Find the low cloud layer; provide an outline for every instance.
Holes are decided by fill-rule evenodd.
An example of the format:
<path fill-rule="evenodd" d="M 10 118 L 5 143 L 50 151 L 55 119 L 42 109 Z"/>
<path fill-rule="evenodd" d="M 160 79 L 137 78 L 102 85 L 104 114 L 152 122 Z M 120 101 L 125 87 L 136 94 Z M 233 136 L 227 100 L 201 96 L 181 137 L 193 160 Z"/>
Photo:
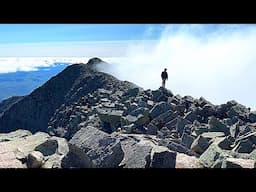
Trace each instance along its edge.
<path fill-rule="evenodd" d="M 215 104 L 221 104 L 233 99 L 255 110 L 256 102 L 256 92 L 254 89 L 256 82 L 256 56 L 255 52 L 256 48 L 256 25 L 167 25 L 163 28 L 160 39 L 156 41 L 144 41 L 135 44 L 129 47 L 126 55 L 127 59 L 112 61 L 111 67 L 104 70 L 118 77 L 119 79 L 131 81 L 146 89 L 157 89 L 161 84 L 160 74 L 164 68 L 168 68 L 169 77 L 166 86 L 176 94 L 185 95 L 190 95 L 199 99 L 201 95 Z"/>
<path fill-rule="evenodd" d="M 3 73 L 7 73 L 21 71 L 35 71 L 40 67 L 49 67 L 55 64 L 56 63 L 65 63 L 69 64 L 70 63 L 85 63 L 87 62 L 89 58 L 81 57 L 70 57 L 72 58 L 64 57 L 16 57 L 18 58 L 10 57 L 0 57 L 0 74 Z"/>

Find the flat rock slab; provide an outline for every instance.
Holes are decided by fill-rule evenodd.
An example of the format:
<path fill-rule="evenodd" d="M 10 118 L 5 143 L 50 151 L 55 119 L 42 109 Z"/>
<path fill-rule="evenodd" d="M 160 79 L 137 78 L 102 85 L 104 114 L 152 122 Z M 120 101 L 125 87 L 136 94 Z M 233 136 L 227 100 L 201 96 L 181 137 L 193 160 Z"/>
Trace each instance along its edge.
<path fill-rule="evenodd" d="M 200 164 L 199 158 L 192 156 L 187 155 L 182 153 L 177 153 L 176 158 L 176 163 L 175 168 L 184 168 L 188 169 L 193 168 L 204 168 L 203 164 L 201 162 Z"/>
<path fill-rule="evenodd" d="M 256 161 L 254 160 L 248 159 L 232 158 L 227 158 L 225 164 L 226 162 L 226 167 L 224 168 L 245 168 L 250 169 L 255 168 L 255 165 Z"/>
<path fill-rule="evenodd" d="M 21 161 L 17 160 L 16 157 L 15 153 L 7 146 L 6 145 L 5 143 L 0 143 L 0 168 L 25 168 L 25 164 L 24 166 Z"/>

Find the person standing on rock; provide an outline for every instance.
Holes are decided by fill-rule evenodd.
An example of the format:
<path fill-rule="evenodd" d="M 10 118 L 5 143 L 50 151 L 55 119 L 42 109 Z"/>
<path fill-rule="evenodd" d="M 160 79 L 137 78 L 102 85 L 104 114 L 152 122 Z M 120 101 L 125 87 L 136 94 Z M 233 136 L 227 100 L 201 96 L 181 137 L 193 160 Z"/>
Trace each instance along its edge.
<path fill-rule="evenodd" d="M 168 79 L 168 75 L 166 67 L 162 73 L 161 72 L 162 83 L 162 87 L 165 88 L 165 84 L 167 79 Z"/>

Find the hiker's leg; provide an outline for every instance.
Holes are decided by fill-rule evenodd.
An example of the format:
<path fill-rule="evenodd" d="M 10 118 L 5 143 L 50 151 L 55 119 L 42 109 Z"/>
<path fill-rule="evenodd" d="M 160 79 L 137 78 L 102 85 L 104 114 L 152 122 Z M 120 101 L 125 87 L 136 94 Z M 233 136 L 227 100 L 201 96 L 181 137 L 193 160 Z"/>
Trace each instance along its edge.
<path fill-rule="evenodd" d="M 165 80 L 163 80 L 163 88 L 165 88 Z"/>

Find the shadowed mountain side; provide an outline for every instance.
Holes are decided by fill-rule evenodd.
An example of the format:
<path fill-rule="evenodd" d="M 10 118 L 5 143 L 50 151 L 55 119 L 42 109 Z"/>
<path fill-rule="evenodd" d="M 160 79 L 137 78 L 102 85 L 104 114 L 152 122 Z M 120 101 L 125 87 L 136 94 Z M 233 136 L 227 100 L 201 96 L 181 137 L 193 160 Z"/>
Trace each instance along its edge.
<path fill-rule="evenodd" d="M 107 88 L 122 87 L 126 88 L 133 87 L 135 84 L 120 81 L 112 76 L 95 70 L 96 65 L 100 63 L 106 63 L 97 58 L 90 59 L 87 64 L 74 64 L 69 66 L 57 75 L 53 77 L 43 85 L 35 90 L 30 94 L 14 104 L 0 116 L 0 132 L 9 132 L 17 129 L 17 128 L 30 130 L 31 132 L 42 131 L 46 131 L 48 122 L 51 117 L 58 108 L 63 104 L 71 103 L 88 93 L 102 87 Z"/>

